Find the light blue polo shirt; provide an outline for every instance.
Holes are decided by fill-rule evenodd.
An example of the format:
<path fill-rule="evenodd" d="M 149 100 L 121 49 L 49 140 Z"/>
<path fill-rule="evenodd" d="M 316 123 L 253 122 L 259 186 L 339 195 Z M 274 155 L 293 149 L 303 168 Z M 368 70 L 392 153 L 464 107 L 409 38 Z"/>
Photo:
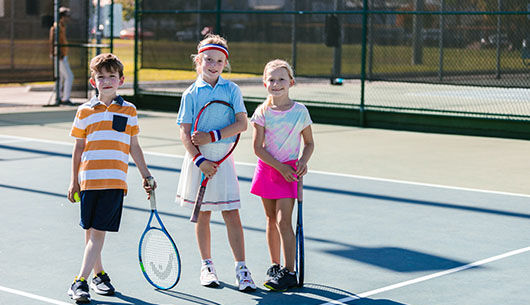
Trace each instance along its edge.
<path fill-rule="evenodd" d="M 185 90 L 181 99 L 180 107 L 178 112 L 177 123 L 179 125 L 188 123 L 193 125 L 200 109 L 210 101 L 219 100 L 227 102 L 231 104 L 236 114 L 239 113 L 247 113 L 240 88 L 233 82 L 225 79 L 219 76 L 217 84 L 213 87 L 199 76 L 198 76 L 197 80 L 189 87 Z M 206 127 L 204 131 L 209 131 L 215 129 L 220 129 L 225 126 L 229 125 L 228 121 L 220 126 L 214 125 Z M 234 137 L 220 140 L 219 142 L 234 142 Z M 208 121 L 201 116 L 201 124 Z"/>

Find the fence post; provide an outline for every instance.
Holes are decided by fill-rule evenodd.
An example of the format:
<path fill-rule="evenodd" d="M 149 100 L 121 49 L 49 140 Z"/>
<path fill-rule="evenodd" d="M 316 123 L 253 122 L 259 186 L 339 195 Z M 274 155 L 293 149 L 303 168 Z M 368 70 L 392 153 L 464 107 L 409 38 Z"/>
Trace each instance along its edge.
<path fill-rule="evenodd" d="M 363 0 L 362 21 L 362 34 L 361 57 L 361 92 L 360 96 L 359 119 L 359 123 L 360 127 L 365 127 L 364 108 L 365 96 L 364 94 L 365 90 L 366 68 L 366 53 L 367 31 L 367 26 L 368 4 L 368 0 Z"/>
<path fill-rule="evenodd" d="M 221 26 L 221 4 L 222 0 L 217 0 L 216 11 L 216 33 L 220 35 L 222 35 Z"/>
<path fill-rule="evenodd" d="M 134 76 L 133 87 L 135 99 L 137 97 L 138 91 L 138 45 L 139 19 L 140 16 L 139 11 L 139 4 L 140 0 L 135 0 L 134 22 L 134 29 L 135 27 L 134 36 Z"/>
<path fill-rule="evenodd" d="M 369 27 L 368 32 L 368 41 L 369 45 L 368 60 L 368 79 L 372 79 L 373 73 L 373 58 L 374 38 L 374 19 L 372 15 L 371 15 L 367 18 L 369 19 L 368 23 Z M 374 0 L 370 0 L 370 5 L 371 9 L 374 5 L 373 4 Z"/>
<path fill-rule="evenodd" d="M 292 37 L 291 38 L 292 40 L 291 65 L 296 74 L 297 54 L 297 17 L 298 13 L 294 13 L 292 17 L 292 29 L 291 33 Z M 297 0 L 293 0 L 293 10 L 296 11 L 298 10 Z"/>
<path fill-rule="evenodd" d="M 339 21 L 340 37 L 338 37 L 339 41 L 338 45 L 334 47 L 333 59 L 332 74 L 332 79 L 334 79 L 340 77 L 341 73 L 342 50 L 342 28 L 341 19 L 340 15 L 336 14 L 337 17 Z M 334 0 L 334 10 L 335 12 L 339 10 L 340 9 L 340 5 L 338 0 Z"/>
<path fill-rule="evenodd" d="M 439 30 L 440 28 L 439 37 L 439 68 L 438 75 L 439 81 L 443 81 L 443 77 L 444 45 L 444 39 L 443 41 L 444 33 L 444 21 L 445 14 L 444 16 L 445 6 L 445 0 L 441 0 L 441 5 L 440 9 L 441 11 L 439 23 Z"/>
<path fill-rule="evenodd" d="M 60 28 L 59 21 L 60 18 L 59 13 L 59 0 L 54 0 L 54 26 L 55 24 L 54 41 L 55 47 L 53 48 L 55 56 L 54 57 L 54 63 L 55 85 L 55 104 L 58 105 L 60 104 L 60 78 L 59 67 L 60 56 L 59 33 Z M 12 8 L 14 12 L 14 0 L 13 0 L 12 4 Z"/>
<path fill-rule="evenodd" d="M 113 44 L 114 36 L 114 0 L 112 0 L 110 6 L 110 47 L 110 53 L 114 53 L 114 42 Z"/>
<path fill-rule="evenodd" d="M 12 0 L 10 4 L 11 8 L 10 17 L 9 16 L 10 22 L 10 68 L 13 72 L 15 69 L 15 18 L 15 0 Z M 58 23 L 57 18 L 56 22 Z"/>
<path fill-rule="evenodd" d="M 101 20 L 101 0 L 97 0 L 96 20 L 96 32 L 95 30 L 96 36 L 96 42 L 99 46 L 100 45 L 102 40 L 101 41 L 102 35 L 102 30 L 101 25 L 102 27 Z M 102 48 L 98 47 L 96 49 L 96 55 L 102 54 L 101 53 L 101 49 Z"/>
<path fill-rule="evenodd" d="M 413 16 L 413 23 L 412 44 L 413 52 L 412 65 L 421 65 L 423 62 L 423 15 L 417 13 L 424 10 L 424 0 L 415 0 L 414 10 L 416 11 Z"/>
<path fill-rule="evenodd" d="M 496 79 L 500 79 L 501 77 L 501 15 L 497 13 L 497 25 L 496 34 L 497 38 L 496 45 Z M 502 8 L 502 0 L 498 0 L 498 12 L 500 12 Z"/>

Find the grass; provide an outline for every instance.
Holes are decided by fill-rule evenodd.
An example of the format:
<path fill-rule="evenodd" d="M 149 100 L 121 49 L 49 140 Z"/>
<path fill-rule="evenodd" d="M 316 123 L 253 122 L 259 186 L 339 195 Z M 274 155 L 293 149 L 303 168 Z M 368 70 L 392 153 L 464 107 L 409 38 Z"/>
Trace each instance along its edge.
<path fill-rule="evenodd" d="M 411 46 L 391 46 L 375 45 L 373 49 L 373 73 L 397 74 L 431 72 L 438 72 L 439 60 L 439 49 L 435 47 L 424 46 L 423 51 L 423 64 L 411 65 L 412 51 Z M 291 43 L 269 43 L 235 42 L 230 44 L 231 62 L 234 71 L 241 71 L 257 75 L 261 75 L 263 67 L 270 59 L 278 58 L 291 59 Z M 444 48 L 444 71 L 453 72 L 494 71 L 496 66 L 496 49 Z M 189 43 L 173 41 L 144 41 L 144 48 L 145 59 L 160 67 L 184 67 L 190 62 L 189 55 L 194 51 L 195 45 Z M 333 61 L 333 49 L 317 43 L 298 43 L 297 48 L 297 75 L 318 76 L 329 77 Z M 343 45 L 342 50 L 342 73 L 348 75 L 359 75 L 361 68 L 361 45 Z M 523 70 L 519 50 L 503 50 L 501 54 L 501 69 L 506 70 Z"/>
<path fill-rule="evenodd" d="M 190 54 L 194 53 L 196 45 L 192 42 L 164 41 L 146 40 L 143 45 L 144 59 L 143 67 L 139 71 L 139 81 L 193 80 L 197 75 L 192 67 Z M 291 43 L 267 43 L 235 42 L 230 44 L 232 71 L 241 71 L 246 73 L 223 73 L 224 78 L 234 78 L 259 77 L 266 62 L 274 58 L 291 59 Z M 439 51 L 437 47 L 423 47 L 423 65 L 411 65 L 412 51 L 411 46 L 389 46 L 375 45 L 373 49 L 373 59 L 372 72 L 388 74 L 419 74 L 438 71 L 438 63 Z M 496 66 L 496 49 L 471 49 L 445 48 L 444 53 L 444 72 L 455 72 L 494 71 Z M 297 75 L 329 77 L 333 62 L 333 49 L 318 43 L 299 43 L 297 55 Z M 35 49 L 47 54 L 46 40 L 29 40 L 27 41 L 17 41 L 15 63 L 20 62 L 20 66 L 44 69 L 51 66 L 48 56 L 35 56 Z M 134 41 L 115 39 L 114 44 L 114 52 L 124 63 L 126 81 L 132 82 L 134 78 Z M 347 75 L 359 75 L 361 67 L 361 45 L 343 45 L 342 50 L 342 74 Z M 519 50 L 508 51 L 504 49 L 501 58 L 501 70 L 523 70 Z M 0 57 L 0 67 L 10 65 L 10 56 Z M 73 69 L 82 68 L 83 63 L 75 63 L 72 56 L 70 62 Z M 2 40 L 2 49 L 6 49 L 7 40 Z M 160 69 L 148 68 L 149 65 L 164 68 Z M 75 54 L 75 48 L 71 48 L 71 53 Z"/>
<path fill-rule="evenodd" d="M 139 71 L 139 81 L 157 81 L 180 80 L 191 80 L 196 78 L 196 73 L 192 66 L 192 62 L 190 56 L 195 47 L 194 43 L 178 54 L 182 57 L 186 59 L 189 67 L 189 69 L 170 69 L 171 62 L 166 63 L 168 69 L 141 68 Z M 114 47 L 114 53 L 121 59 L 124 64 L 124 73 L 126 80 L 131 81 L 134 79 L 134 41 L 130 40 L 115 40 Z M 229 78 L 239 78 L 256 77 L 256 74 L 240 73 L 224 73 L 222 77 Z M 174 52 L 176 51 L 167 44 L 163 44 L 158 47 L 164 47 L 164 45 Z"/>

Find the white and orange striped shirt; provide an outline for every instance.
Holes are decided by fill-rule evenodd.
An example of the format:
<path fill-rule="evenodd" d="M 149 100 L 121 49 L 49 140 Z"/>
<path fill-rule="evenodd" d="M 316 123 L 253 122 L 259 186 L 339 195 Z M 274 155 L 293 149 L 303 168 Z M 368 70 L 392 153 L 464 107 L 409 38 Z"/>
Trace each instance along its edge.
<path fill-rule="evenodd" d="M 136 107 L 118 95 L 108 107 L 95 97 L 78 108 L 70 135 L 76 138 L 86 139 L 86 144 L 81 157 L 79 172 L 79 182 L 81 190 L 124 189 L 126 194 L 127 188 L 126 178 L 127 176 L 131 137 L 139 134 L 139 130 Z"/>

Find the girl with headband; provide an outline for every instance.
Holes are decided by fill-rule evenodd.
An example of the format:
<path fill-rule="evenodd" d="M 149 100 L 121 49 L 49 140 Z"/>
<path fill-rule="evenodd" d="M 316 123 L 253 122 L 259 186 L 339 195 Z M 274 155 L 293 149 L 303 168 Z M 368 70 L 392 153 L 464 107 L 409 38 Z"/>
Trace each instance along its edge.
<path fill-rule="evenodd" d="M 226 225 L 229 241 L 235 261 L 236 283 L 240 291 L 252 291 L 256 288 L 245 262 L 244 237 L 239 214 L 240 202 L 239 187 L 233 157 L 231 156 L 219 165 L 207 159 L 209 150 L 219 150 L 220 145 L 228 145 L 222 141 L 246 130 L 247 126 L 247 113 L 240 88 L 234 83 L 221 77 L 221 73 L 228 64 L 229 53 L 226 40 L 218 35 L 209 34 L 198 45 L 197 49 L 198 53 L 192 56 L 197 73 L 197 80 L 183 92 L 177 122 L 180 127 L 180 137 L 186 150 L 179 181 L 176 198 L 176 202 L 183 206 L 193 208 L 197 192 L 201 182 L 201 173 L 209 179 L 196 226 L 195 231 L 202 262 L 200 279 L 201 285 L 209 287 L 219 287 L 219 282 L 212 259 L 211 246 L 210 218 L 212 211 L 221 211 Z M 209 132 L 193 131 L 192 127 L 200 109 L 209 102 L 216 100 L 229 102 L 235 111 L 235 122 L 221 130 L 213 130 Z M 196 146 L 200 146 L 200 153 Z"/>

